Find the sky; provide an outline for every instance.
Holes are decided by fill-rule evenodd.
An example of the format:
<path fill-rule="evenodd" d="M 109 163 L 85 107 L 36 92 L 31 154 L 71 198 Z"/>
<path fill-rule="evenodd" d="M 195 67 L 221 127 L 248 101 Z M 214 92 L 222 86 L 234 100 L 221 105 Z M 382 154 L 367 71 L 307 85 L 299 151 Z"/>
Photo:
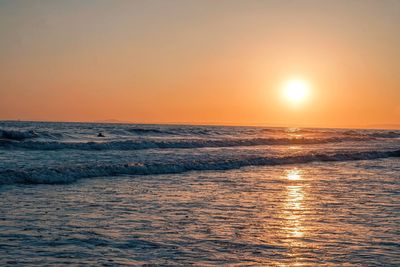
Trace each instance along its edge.
<path fill-rule="evenodd" d="M 8 1 L 0 0 L 0 120 L 87 121 L 119 120 L 140 123 L 164 123 L 291 126 L 296 127 L 400 127 L 400 0 L 287 1 L 283 0 L 269 1 L 236 0 L 203 1 L 124 1 L 80 0 L 58 1 L 16 0 Z M 308 96 L 295 105 L 283 97 L 284 85 L 294 79 L 303 81 L 310 85 Z"/>

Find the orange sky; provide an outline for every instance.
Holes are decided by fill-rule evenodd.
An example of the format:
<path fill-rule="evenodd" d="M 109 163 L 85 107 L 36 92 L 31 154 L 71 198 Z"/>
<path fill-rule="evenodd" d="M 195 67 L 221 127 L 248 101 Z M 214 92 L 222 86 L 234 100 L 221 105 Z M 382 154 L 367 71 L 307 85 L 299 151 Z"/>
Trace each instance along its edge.
<path fill-rule="evenodd" d="M 0 1 L 0 119 L 68 121 L 93 121 L 111 119 L 143 123 L 169 123 L 341 127 L 378 127 L 400 125 L 400 1 L 299 1 L 64 1 L 33 1 Z M 296 108 L 282 98 L 281 85 L 293 77 L 300 77 L 312 85 L 310 98 Z"/>

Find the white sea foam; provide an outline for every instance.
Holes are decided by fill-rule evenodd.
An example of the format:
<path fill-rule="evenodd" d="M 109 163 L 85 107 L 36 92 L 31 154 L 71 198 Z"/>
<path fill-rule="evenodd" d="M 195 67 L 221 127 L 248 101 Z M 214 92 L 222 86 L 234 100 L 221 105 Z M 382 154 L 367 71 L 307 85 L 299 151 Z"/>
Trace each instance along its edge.
<path fill-rule="evenodd" d="M 136 162 L 116 164 L 96 164 L 86 165 L 64 166 L 56 168 L 41 167 L 24 170 L 6 170 L 0 172 L 0 184 L 21 183 L 31 183 L 35 184 L 42 183 L 46 183 L 50 184 L 57 183 L 69 183 L 83 178 L 116 176 L 121 175 L 150 175 L 180 173 L 191 171 L 218 170 L 226 170 L 235 169 L 248 166 L 267 166 L 291 164 L 299 164 L 313 162 L 340 161 L 367 160 L 392 157 L 400 157 L 400 149 L 393 151 L 370 151 L 346 153 L 328 154 L 321 153 L 298 156 L 276 157 L 243 157 L 239 156 L 235 158 L 212 160 L 207 159 L 199 160 L 184 160 L 177 162 L 166 160 L 163 162 L 152 162 L 146 163 Z"/>

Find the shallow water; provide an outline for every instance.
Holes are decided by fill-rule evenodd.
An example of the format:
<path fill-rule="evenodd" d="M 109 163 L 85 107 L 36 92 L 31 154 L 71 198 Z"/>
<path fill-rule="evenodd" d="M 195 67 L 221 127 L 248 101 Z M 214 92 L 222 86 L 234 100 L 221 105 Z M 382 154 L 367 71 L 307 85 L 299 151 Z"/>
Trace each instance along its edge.
<path fill-rule="evenodd" d="M 99 265 L 138 265 L 142 264 L 183 265 L 337 266 L 400 266 L 400 196 L 399 131 L 389 131 L 215 127 L 112 125 L 28 123 L 5 123 L 0 123 L 3 140 L 0 145 L 0 265 L 53 265 L 76 264 Z M 144 142 L 155 144 L 168 143 L 169 147 L 145 147 L 131 146 Z M 128 140 L 128 147 L 115 146 L 114 141 Z M 96 138 L 99 128 L 106 136 L 106 140 Z M 182 142 L 194 147 L 181 147 Z"/>
<path fill-rule="evenodd" d="M 400 167 L 396 159 L 325 164 L 319 163 L 272 167 L 251 167 L 239 170 L 212 172 L 194 172 L 170 175 L 100 178 L 80 181 L 76 183 L 63 185 L 11 185 L 1 188 L 0 219 L 0 264 L 78 264 L 131 265 L 149 263 L 165 265 L 189 265 L 250 264 L 291 266 L 340 265 L 345 263 L 351 266 L 398 266 L 400 262 L 399 250 L 400 208 Z"/>

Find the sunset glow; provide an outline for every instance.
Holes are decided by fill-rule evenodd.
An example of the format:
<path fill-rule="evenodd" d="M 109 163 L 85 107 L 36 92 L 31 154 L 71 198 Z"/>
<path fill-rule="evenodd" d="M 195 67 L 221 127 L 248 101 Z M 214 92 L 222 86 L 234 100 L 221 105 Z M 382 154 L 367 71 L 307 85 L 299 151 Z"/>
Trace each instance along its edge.
<path fill-rule="evenodd" d="M 400 30 L 400 1 L 369 1 L 365 5 L 355 1 L 232 1 L 155 1 L 123 1 L 103 1 L 99 4 L 76 1 L 0 1 L 0 33 L 2 37 L 0 48 L 0 120 L 98 121 L 149 123 L 286 126 L 291 127 L 325 127 L 400 128 L 400 79 L 397 73 L 400 68 Z"/>

